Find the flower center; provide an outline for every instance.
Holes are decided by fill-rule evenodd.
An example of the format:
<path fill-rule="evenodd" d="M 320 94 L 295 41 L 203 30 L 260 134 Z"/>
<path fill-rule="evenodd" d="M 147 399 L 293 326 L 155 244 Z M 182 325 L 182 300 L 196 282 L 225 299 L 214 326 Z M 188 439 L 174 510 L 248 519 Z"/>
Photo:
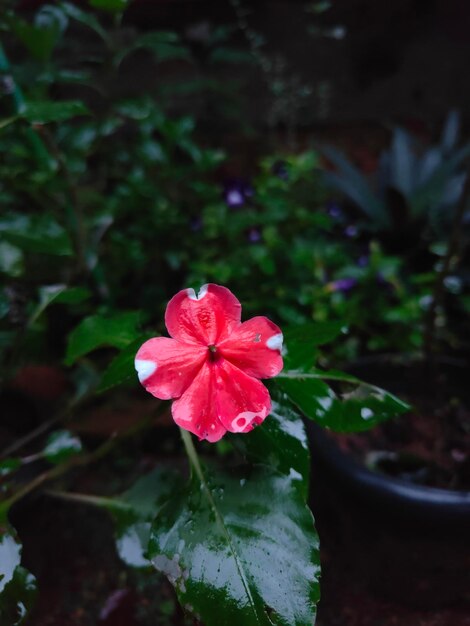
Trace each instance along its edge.
<path fill-rule="evenodd" d="M 210 361 L 214 361 L 218 359 L 217 346 L 215 345 L 209 345 L 208 347 L 209 355 L 209 359 Z"/>

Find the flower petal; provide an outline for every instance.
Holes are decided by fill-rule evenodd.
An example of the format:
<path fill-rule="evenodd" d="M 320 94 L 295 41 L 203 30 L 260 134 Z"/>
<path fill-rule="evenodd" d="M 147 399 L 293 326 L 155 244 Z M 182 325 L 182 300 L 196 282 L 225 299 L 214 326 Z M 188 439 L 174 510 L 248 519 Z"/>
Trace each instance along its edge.
<path fill-rule="evenodd" d="M 198 343 L 206 346 L 214 344 L 224 339 L 240 324 L 241 312 L 241 305 L 234 295 L 227 288 L 213 284 L 202 286 L 197 296 L 193 289 L 185 289 L 176 294 L 169 302 L 166 310 L 165 321 L 169 334 L 175 339 L 184 343 Z"/>
<path fill-rule="evenodd" d="M 218 419 L 217 406 L 215 399 L 215 381 L 213 364 L 205 363 L 192 383 L 181 397 L 173 402 L 172 413 L 174 420 L 181 428 L 188 430 L 200 438 L 213 442 L 217 441 L 226 433 L 226 429 Z"/>
<path fill-rule="evenodd" d="M 138 351 L 135 360 L 135 366 L 141 383 L 149 392 L 158 398 L 163 399 L 177 398 L 182 395 L 191 383 L 207 357 L 208 352 L 206 348 L 202 346 L 183 344 L 173 339 L 162 337 L 157 337 L 146 341 Z"/>
<path fill-rule="evenodd" d="M 218 348 L 222 356 L 250 376 L 258 378 L 269 378 L 275 376 L 282 370 L 283 362 L 281 355 L 282 343 L 282 334 L 278 326 L 265 317 L 260 316 L 251 319 L 243 323 L 237 328 L 232 333 L 226 340 L 219 344 Z"/>
<path fill-rule="evenodd" d="M 259 380 L 248 375 L 224 359 L 220 359 L 214 365 L 215 386 L 216 390 L 215 396 L 218 418 L 225 428 L 231 432 L 248 432 L 263 421 L 269 413 L 271 408 L 271 402 L 268 390 Z"/>

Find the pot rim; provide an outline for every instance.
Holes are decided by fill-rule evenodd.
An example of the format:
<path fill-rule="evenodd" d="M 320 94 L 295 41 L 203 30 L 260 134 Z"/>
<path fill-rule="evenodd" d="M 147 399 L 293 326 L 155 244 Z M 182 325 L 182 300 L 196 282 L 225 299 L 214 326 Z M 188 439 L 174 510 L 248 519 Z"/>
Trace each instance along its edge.
<path fill-rule="evenodd" d="M 324 429 L 310 420 L 306 420 L 306 427 L 309 438 L 313 462 L 319 461 L 329 469 L 335 483 L 354 491 L 364 500 L 374 498 L 389 509 L 397 510 L 403 506 L 407 509 L 401 512 L 405 515 L 412 511 L 416 514 L 421 514 L 427 517 L 451 518 L 466 519 L 467 524 L 470 520 L 470 491 L 449 490 L 412 483 L 404 479 L 390 476 L 376 472 L 366 467 L 344 451 L 325 433 Z"/>

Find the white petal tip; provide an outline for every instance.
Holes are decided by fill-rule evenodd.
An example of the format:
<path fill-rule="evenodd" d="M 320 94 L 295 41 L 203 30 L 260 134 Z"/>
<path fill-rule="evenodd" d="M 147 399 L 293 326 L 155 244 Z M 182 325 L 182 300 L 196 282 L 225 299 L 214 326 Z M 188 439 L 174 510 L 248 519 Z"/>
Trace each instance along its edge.
<path fill-rule="evenodd" d="M 283 337 L 282 333 L 277 333 L 279 334 L 274 335 L 267 340 L 266 345 L 269 349 L 273 350 L 277 350 L 281 351 L 282 349 L 283 341 Z"/>
<path fill-rule="evenodd" d="M 266 418 L 267 411 L 265 407 L 261 412 L 256 412 L 246 411 L 239 414 L 237 416 L 232 422 L 231 427 L 231 432 L 242 432 L 246 430 L 256 418 L 262 421 Z"/>
<path fill-rule="evenodd" d="M 153 361 L 140 359 L 135 359 L 135 368 L 137 372 L 139 380 L 142 383 L 148 378 L 155 372 L 157 368 L 157 364 Z"/>
<path fill-rule="evenodd" d="M 188 288 L 187 291 L 188 298 L 195 301 L 200 300 L 207 294 L 208 290 L 208 285 L 206 284 L 201 287 L 197 295 L 196 294 L 193 288 Z"/>

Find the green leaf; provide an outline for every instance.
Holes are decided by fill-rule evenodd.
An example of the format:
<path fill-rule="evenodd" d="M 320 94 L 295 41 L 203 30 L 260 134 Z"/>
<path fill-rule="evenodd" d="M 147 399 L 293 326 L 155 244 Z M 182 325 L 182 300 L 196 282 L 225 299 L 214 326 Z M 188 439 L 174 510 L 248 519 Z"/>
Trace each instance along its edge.
<path fill-rule="evenodd" d="M 61 8 L 68 17 L 73 19 L 86 26 L 98 34 L 105 43 L 109 45 L 110 41 L 109 37 L 105 29 L 101 25 L 97 18 L 92 14 L 81 9 L 69 2 L 63 2 L 59 4 Z"/>
<path fill-rule="evenodd" d="M 8 16 L 7 20 L 16 35 L 29 51 L 33 57 L 41 61 L 45 61 L 49 60 L 56 45 L 67 26 L 68 21 L 66 16 L 60 8 L 50 5 L 45 5 L 37 12 L 33 25 L 14 15 Z"/>
<path fill-rule="evenodd" d="M 82 452 L 82 445 L 80 439 L 75 435 L 69 431 L 65 430 L 60 430 L 52 433 L 48 438 L 42 454 L 50 463 L 57 465 Z"/>
<path fill-rule="evenodd" d="M 0 477 L 4 477 L 12 473 L 21 467 L 22 463 L 20 459 L 16 458 L 7 458 L 0 461 Z M 0 522 L 1 525 L 1 519 Z"/>
<path fill-rule="evenodd" d="M 318 576 L 320 571 L 318 541 L 312 516 L 291 477 L 280 475 L 265 466 L 238 470 L 234 468 L 228 473 L 211 469 L 201 471 L 201 477 L 194 474 L 189 484 L 162 507 L 153 524 L 149 546 L 149 555 L 155 568 L 166 575 L 175 588 L 181 604 L 207 626 L 311 626 L 314 622 L 319 593 Z"/>
<path fill-rule="evenodd" d="M 167 31 L 156 31 L 142 34 L 135 39 L 130 46 L 120 51 L 115 58 L 115 64 L 119 65 L 125 57 L 139 49 L 145 49 L 152 53 L 156 61 L 159 62 L 178 59 L 183 60 L 192 60 L 188 48 L 180 44 L 180 38 L 176 33 Z"/>
<path fill-rule="evenodd" d="M 322 146 L 321 151 L 333 164 L 336 168 L 338 172 L 324 172 L 324 176 L 327 182 L 341 191 L 347 196 L 370 218 L 375 221 L 378 226 L 383 227 L 389 226 L 390 220 L 385 204 L 379 198 L 375 196 L 369 185 L 367 178 L 354 166 L 347 159 L 339 150 L 330 146 Z"/>
<path fill-rule="evenodd" d="M 301 410 L 304 415 L 320 424 L 337 432 L 356 432 L 366 430 L 384 421 L 402 414 L 409 410 L 410 406 L 392 394 L 376 386 L 361 381 L 353 376 L 340 372 L 304 371 L 284 371 L 276 377 L 276 382 L 294 404 Z M 348 390 L 340 394 L 335 393 L 325 380 L 334 381 L 348 385 Z"/>
<path fill-rule="evenodd" d="M 411 136 L 404 130 L 398 127 L 394 131 L 390 153 L 390 183 L 393 188 L 401 192 L 407 198 L 411 194 L 416 178 L 416 159 L 412 147 Z"/>
<path fill-rule="evenodd" d="M 285 394 L 275 388 L 271 391 L 272 407 L 269 417 L 258 427 L 251 432 L 242 437 L 231 435 L 230 439 L 236 448 L 241 449 L 247 459 L 252 462 L 262 463 L 271 467 L 279 473 L 292 477 L 295 485 L 299 488 L 306 501 L 308 495 L 310 460 L 308 442 L 303 422 L 298 411 L 291 403 Z"/>
<path fill-rule="evenodd" d="M 182 485 L 182 480 L 180 475 L 174 471 L 159 467 L 137 480 L 135 484 L 119 498 L 120 502 L 128 509 L 125 513 L 123 506 L 116 509 L 109 508 L 116 524 L 116 539 L 118 552 L 122 560 L 128 565 L 134 567 L 146 567 L 150 564 L 147 555 L 148 545 L 150 537 L 151 523 L 157 512 L 170 496 L 180 489 Z"/>
<path fill-rule="evenodd" d="M 21 557 L 21 545 L 18 543 L 10 532 L 6 532 L 2 529 L 0 537 L 0 594 L 3 592 L 6 585 L 12 578 L 15 570 L 18 565 L 20 565 Z"/>
<path fill-rule="evenodd" d="M 0 120 L 0 129 L 4 128 L 9 125 L 15 122 L 18 118 L 18 116 L 14 116 L 6 118 Z"/>
<path fill-rule="evenodd" d="M 346 332 L 347 328 L 343 322 L 334 321 L 332 322 L 323 322 L 311 323 L 289 327 L 284 332 L 284 346 L 283 350 L 284 366 L 287 369 L 299 369 L 303 371 L 311 368 L 315 363 L 318 353 L 316 348 L 332 341 L 337 338 L 340 334 Z"/>
<path fill-rule="evenodd" d="M 0 238 L 21 249 L 27 251 L 51 254 L 61 256 L 69 256 L 73 254 L 73 250 L 71 242 L 66 232 L 52 217 L 44 215 L 35 216 L 29 215 L 12 214 L 0 219 Z"/>
<path fill-rule="evenodd" d="M 89 4 L 93 7 L 99 9 L 113 13 L 119 13 L 124 11 L 127 7 L 129 3 L 129 0 L 89 0 Z"/>
<path fill-rule="evenodd" d="M 460 168 L 464 166 L 465 162 L 470 156 L 470 144 L 467 144 L 443 160 L 442 164 L 436 169 L 431 177 L 422 185 L 416 189 L 410 198 L 410 204 L 414 216 L 419 216 L 423 214 L 438 201 L 440 201 L 445 187 L 449 182 L 450 177 Z"/>
<path fill-rule="evenodd" d="M 137 329 L 140 318 L 140 312 L 129 312 L 125 313 L 120 313 L 110 316 L 104 316 L 96 315 L 85 318 L 70 334 L 68 338 L 66 356 L 65 361 L 66 365 L 72 365 L 76 360 L 92 351 L 102 347 L 114 347 L 120 349 L 124 349 L 140 335 Z"/>
<path fill-rule="evenodd" d="M 19 248 L 3 240 L 0 244 L 0 272 L 7 274 L 8 276 L 15 277 L 21 276 L 24 270 L 23 259 L 23 254 Z"/>
<path fill-rule="evenodd" d="M 104 373 L 97 391 L 99 393 L 121 384 L 128 380 L 133 379 L 137 380 L 134 364 L 135 356 L 138 350 L 143 343 L 155 335 L 145 334 L 134 341 L 121 351 L 112 361 Z"/>
<path fill-rule="evenodd" d="M 83 301 L 90 297 L 91 293 L 87 289 L 79 287 L 69 288 L 65 285 L 59 285 L 50 285 L 39 288 L 39 304 L 29 320 L 29 324 L 32 325 L 44 311 L 47 307 L 53 303 L 75 304 Z"/>
<path fill-rule="evenodd" d="M 18 626 L 24 623 L 35 599 L 36 593 L 36 579 L 20 565 L 21 557 L 21 546 L 18 542 L 14 532 L 5 521 L 0 520 L 0 623 L 10 626 Z"/>
<path fill-rule="evenodd" d="M 168 498 L 181 488 L 182 484 L 181 476 L 177 472 L 159 467 L 139 478 L 127 491 L 120 495 L 112 498 L 69 493 L 61 494 L 65 499 L 100 507 L 108 511 L 115 524 L 115 534 L 118 553 L 123 561 L 129 566 L 139 568 L 151 565 L 147 557 L 147 549 L 150 536 L 151 522 L 160 508 Z"/>
<path fill-rule="evenodd" d="M 85 115 L 90 115 L 89 111 L 83 102 L 79 101 L 63 101 L 59 102 L 47 101 L 42 102 L 31 102 L 27 103 L 25 108 L 20 115 L 31 123 L 42 124 L 65 121 L 72 118 Z"/>
<path fill-rule="evenodd" d="M 440 146 L 443 152 L 449 154 L 456 146 L 458 141 L 461 123 L 460 115 L 457 110 L 451 110 L 447 116 L 443 127 Z"/>

